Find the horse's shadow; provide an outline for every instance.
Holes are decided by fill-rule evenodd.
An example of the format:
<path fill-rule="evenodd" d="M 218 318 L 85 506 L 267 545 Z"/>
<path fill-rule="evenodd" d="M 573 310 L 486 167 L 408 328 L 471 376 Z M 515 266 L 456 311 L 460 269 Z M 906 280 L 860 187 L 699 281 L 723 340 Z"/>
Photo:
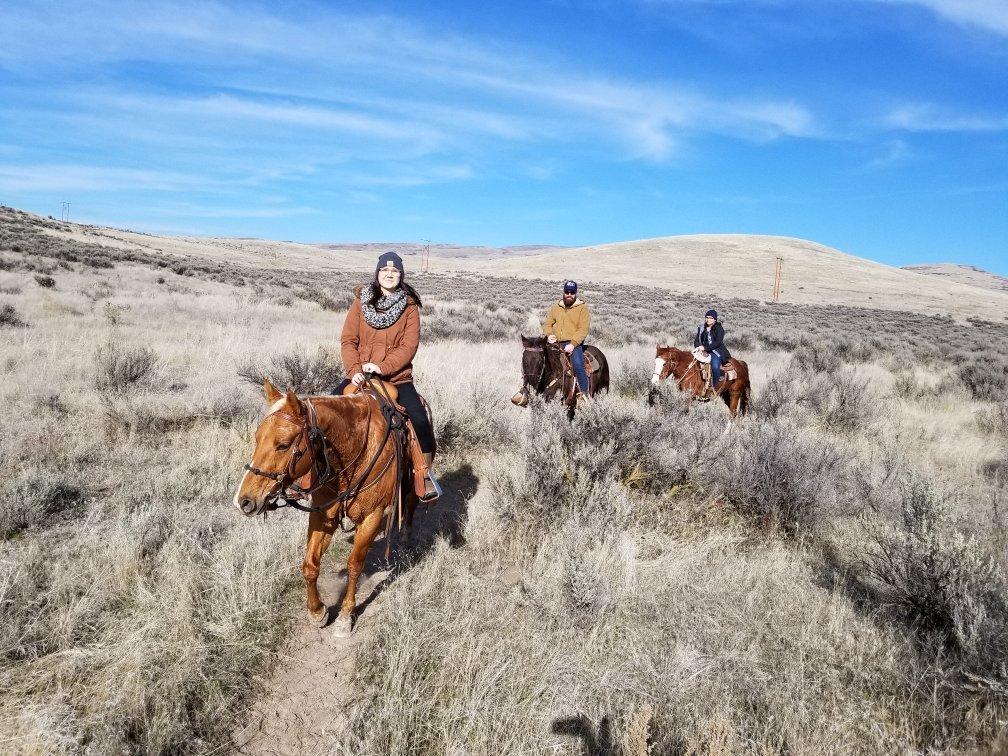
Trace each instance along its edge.
<path fill-rule="evenodd" d="M 479 480 L 470 464 L 466 463 L 456 469 L 438 477 L 444 492 L 432 508 L 419 503 L 414 517 L 412 530 L 407 541 L 405 525 L 400 530 L 394 521 L 390 534 L 389 559 L 385 558 L 386 544 L 384 538 L 377 538 L 366 556 L 357 594 L 358 599 L 353 618 L 354 625 L 375 599 L 400 575 L 408 571 L 434 549 L 439 539 L 445 539 L 451 548 L 459 548 L 466 543 L 464 533 L 468 512 L 468 503 L 478 490 Z M 341 597 L 346 588 L 347 573 L 345 566 L 325 586 L 325 595 Z M 338 611 L 338 605 L 327 606 L 327 625 L 334 619 Z M 352 542 L 352 534 L 347 540 Z"/>

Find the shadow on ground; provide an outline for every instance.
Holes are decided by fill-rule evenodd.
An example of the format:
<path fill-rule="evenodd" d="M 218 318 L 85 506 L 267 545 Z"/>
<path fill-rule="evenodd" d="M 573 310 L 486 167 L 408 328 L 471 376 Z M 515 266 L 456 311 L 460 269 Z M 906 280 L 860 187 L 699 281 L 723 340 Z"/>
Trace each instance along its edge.
<path fill-rule="evenodd" d="M 479 480 L 470 464 L 465 463 L 439 477 L 444 493 L 433 507 L 419 505 L 415 513 L 412 531 L 407 542 L 405 527 L 399 531 L 393 524 L 389 561 L 385 559 L 386 544 L 383 537 L 376 540 L 365 559 L 364 570 L 359 585 L 357 606 L 354 615 L 355 623 L 384 589 L 388 587 L 395 579 L 421 561 L 435 546 L 439 539 L 445 539 L 452 548 L 460 548 L 466 544 L 464 532 L 468 514 L 468 503 L 478 490 Z M 334 619 L 346 584 L 346 570 L 344 566 L 337 574 L 329 577 L 320 574 L 319 587 L 327 601 L 330 622 Z"/>

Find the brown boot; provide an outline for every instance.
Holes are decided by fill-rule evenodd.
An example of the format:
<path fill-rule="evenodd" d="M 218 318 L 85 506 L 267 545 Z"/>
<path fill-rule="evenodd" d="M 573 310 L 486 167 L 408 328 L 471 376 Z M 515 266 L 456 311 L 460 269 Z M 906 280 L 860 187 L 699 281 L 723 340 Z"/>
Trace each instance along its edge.
<path fill-rule="evenodd" d="M 433 474 L 431 470 L 433 463 L 434 453 L 423 453 L 424 461 L 426 469 L 426 473 L 424 477 L 424 494 L 420 497 L 421 501 L 428 504 L 433 502 L 440 498 L 442 491 L 440 486 Z"/>
<path fill-rule="evenodd" d="M 441 488 L 430 473 L 430 467 L 433 463 L 433 453 L 424 453 L 421 449 L 415 433 L 410 433 L 410 441 L 411 459 L 413 466 L 414 487 L 415 493 L 421 502 L 426 504 L 433 503 L 441 496 Z"/>

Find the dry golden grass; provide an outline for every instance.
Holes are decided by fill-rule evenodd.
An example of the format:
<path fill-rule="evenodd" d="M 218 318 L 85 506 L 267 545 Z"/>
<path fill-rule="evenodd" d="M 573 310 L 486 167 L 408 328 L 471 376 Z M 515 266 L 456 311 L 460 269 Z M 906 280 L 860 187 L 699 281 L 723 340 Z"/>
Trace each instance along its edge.
<path fill-rule="evenodd" d="M 526 283 L 496 281 L 502 292 L 514 287 L 512 312 L 483 312 L 485 294 L 439 284 L 426 316 L 445 336 L 426 342 L 417 360 L 417 381 L 433 404 L 443 448 L 439 469 L 468 495 L 465 539 L 440 541 L 394 580 L 370 609 L 371 628 L 357 650 L 341 728 L 310 748 L 332 753 L 823 753 L 957 752 L 994 747 L 1008 720 L 1003 574 L 986 557 L 1005 561 L 1006 480 L 996 478 L 1008 441 L 999 419 L 1003 400 L 979 400 L 962 384 L 955 352 L 910 368 L 908 358 L 871 347 L 822 368 L 832 351 L 768 349 L 760 331 L 738 352 L 754 374 L 755 413 L 727 434 L 723 407 L 685 409 L 666 391 L 652 411 L 645 404 L 654 346 L 631 338 L 640 329 L 639 292 L 610 294 L 603 347 L 613 366 L 614 392 L 583 411 L 571 427 L 554 408 L 517 409 L 507 402 L 519 381 L 517 336 L 473 341 L 452 319 L 473 318 L 506 334 L 536 325 Z M 226 749 L 293 623 L 302 622 L 300 563 L 305 522 L 297 513 L 246 521 L 229 504 L 263 401 L 237 370 L 285 354 L 335 350 L 343 316 L 278 285 L 234 286 L 120 262 L 110 270 L 71 265 L 53 270 L 54 289 L 36 284 L 33 270 L 0 270 L 0 306 L 13 306 L 28 327 L 1 326 L 0 359 L 4 432 L 0 437 L 0 747 L 12 752 L 203 752 Z M 925 593 L 917 614 L 901 604 L 919 585 L 882 585 L 866 572 L 875 547 L 904 542 L 913 582 L 927 560 L 952 564 L 948 594 Z M 922 536 L 914 541 L 903 518 L 916 481 L 926 476 L 943 495 L 924 501 Z M 766 503 L 781 488 L 808 501 L 794 523 Z M 820 338 L 851 338 L 849 313 L 834 323 L 812 320 Z M 792 379 L 805 367 L 830 400 L 817 406 Z M 264 264 L 270 245 L 243 241 L 246 265 Z M 838 461 L 836 467 L 790 469 L 791 459 L 816 460 L 819 452 Z M 221 261 L 204 240 L 179 240 L 179 247 Z M 740 480 L 768 495 L 747 500 L 731 488 Z M 924 627 L 949 607 L 959 613 L 946 626 Z M 663 337 L 683 338 L 675 312 Z M 300 250 L 299 265 L 314 266 L 313 252 Z M 854 404 L 835 405 L 847 390 Z"/>

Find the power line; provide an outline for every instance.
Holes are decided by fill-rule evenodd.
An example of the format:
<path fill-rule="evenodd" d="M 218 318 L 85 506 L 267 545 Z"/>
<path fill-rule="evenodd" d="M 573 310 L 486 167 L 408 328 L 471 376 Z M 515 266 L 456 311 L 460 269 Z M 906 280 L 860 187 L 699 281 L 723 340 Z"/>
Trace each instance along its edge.
<path fill-rule="evenodd" d="M 71 203 L 68 201 L 62 201 L 61 204 L 61 221 L 69 222 L 70 218 L 70 209 Z"/>

